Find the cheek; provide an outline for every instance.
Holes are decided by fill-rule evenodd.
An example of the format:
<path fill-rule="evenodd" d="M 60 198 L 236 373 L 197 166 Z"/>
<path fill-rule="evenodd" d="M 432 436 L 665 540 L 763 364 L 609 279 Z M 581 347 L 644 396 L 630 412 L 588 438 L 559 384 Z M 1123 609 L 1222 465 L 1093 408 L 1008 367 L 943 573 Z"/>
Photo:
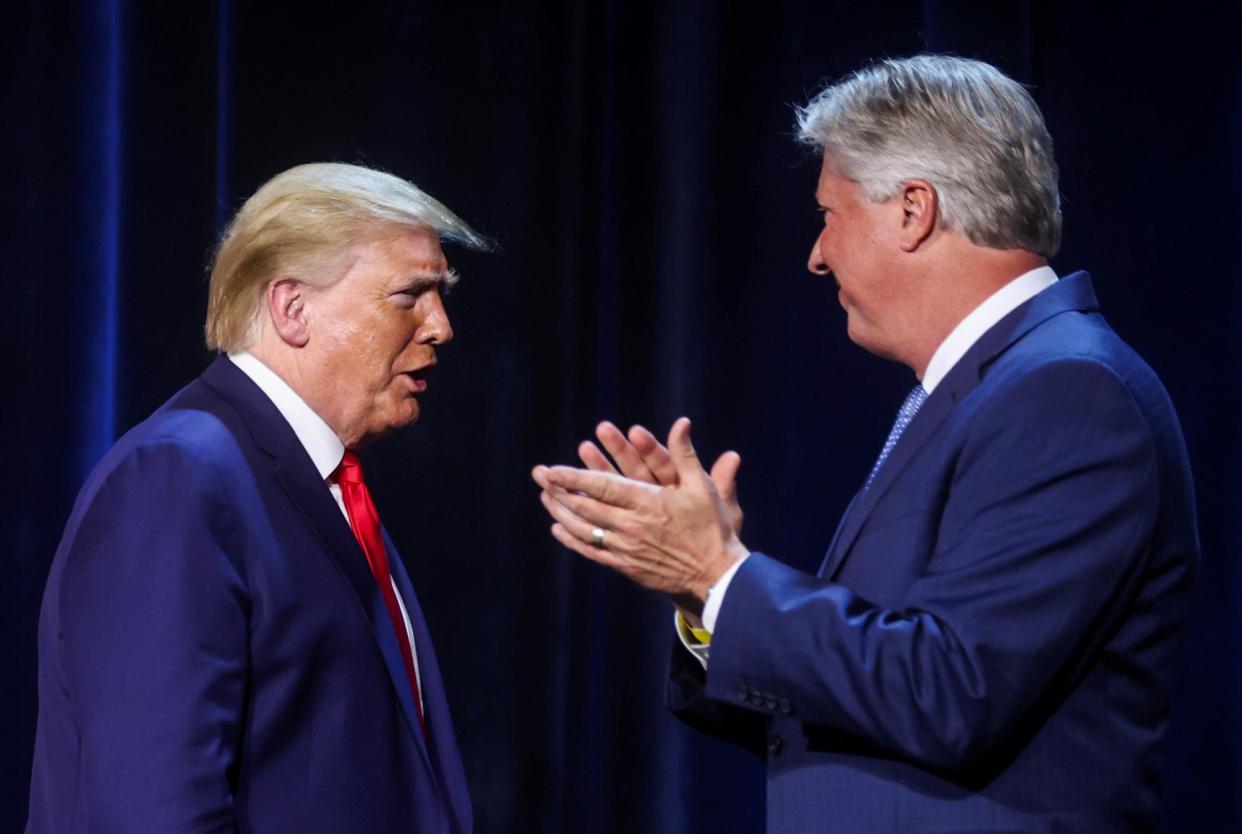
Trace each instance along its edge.
<path fill-rule="evenodd" d="M 345 319 L 337 319 L 326 324 L 322 343 L 331 363 L 337 366 L 352 366 L 357 364 L 359 359 L 366 351 L 371 338 L 366 328 L 353 320 Z"/>
<path fill-rule="evenodd" d="M 360 371 L 368 375 L 388 372 L 390 361 L 394 353 L 394 344 L 398 341 L 392 321 L 382 316 L 374 316 L 367 319 L 353 321 L 341 327 L 340 334 L 341 340 L 340 345 L 347 353 L 353 363 L 359 366 Z"/>

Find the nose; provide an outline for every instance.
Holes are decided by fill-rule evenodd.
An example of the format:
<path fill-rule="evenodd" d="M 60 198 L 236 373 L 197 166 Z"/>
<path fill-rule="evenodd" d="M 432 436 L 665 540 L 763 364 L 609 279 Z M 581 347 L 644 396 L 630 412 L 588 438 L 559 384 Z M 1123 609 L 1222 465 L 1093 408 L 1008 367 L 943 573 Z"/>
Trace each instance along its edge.
<path fill-rule="evenodd" d="M 453 337 L 453 330 L 439 292 L 433 291 L 423 296 L 427 304 L 427 308 L 416 334 L 417 342 L 425 344 L 440 345 L 451 341 Z"/>
<path fill-rule="evenodd" d="M 814 242 L 809 255 L 807 263 L 807 267 L 810 272 L 817 275 L 829 275 L 830 269 L 823 258 L 822 251 L 822 244 L 824 232 L 821 232 Z"/>

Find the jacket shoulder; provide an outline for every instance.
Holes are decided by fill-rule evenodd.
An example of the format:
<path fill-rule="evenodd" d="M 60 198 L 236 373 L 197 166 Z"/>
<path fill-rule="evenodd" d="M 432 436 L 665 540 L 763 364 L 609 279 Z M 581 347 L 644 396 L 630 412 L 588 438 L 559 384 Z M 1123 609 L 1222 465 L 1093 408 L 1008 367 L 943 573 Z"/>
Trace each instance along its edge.
<path fill-rule="evenodd" d="M 151 487 L 185 491 L 225 492 L 223 486 L 245 467 L 244 436 L 230 416 L 227 406 L 211 395 L 210 389 L 197 381 L 186 387 L 144 420 L 125 433 L 109 450 L 90 473 L 78 497 L 74 511 L 75 516 L 95 500 L 100 490 L 141 482 Z M 164 478 L 153 477 L 164 472 Z"/>

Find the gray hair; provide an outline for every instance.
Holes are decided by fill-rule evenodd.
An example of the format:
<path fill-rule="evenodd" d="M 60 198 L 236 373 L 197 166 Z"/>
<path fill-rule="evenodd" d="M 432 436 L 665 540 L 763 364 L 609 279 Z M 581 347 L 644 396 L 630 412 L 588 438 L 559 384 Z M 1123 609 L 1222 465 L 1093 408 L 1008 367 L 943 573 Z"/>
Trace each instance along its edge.
<path fill-rule="evenodd" d="M 352 246 L 376 236 L 392 226 L 432 229 L 445 238 L 475 249 L 490 249 L 489 243 L 438 201 L 407 181 L 390 174 L 360 166 L 338 163 L 315 163 L 296 166 L 273 177 L 245 202 L 222 235 L 212 265 L 205 332 L 208 347 L 229 352 L 247 347 L 257 338 L 264 286 L 275 276 L 289 276 L 318 286 L 332 282 L 339 275 L 329 267 Z"/>
<path fill-rule="evenodd" d="M 922 55 L 881 61 L 827 87 L 797 113 L 800 141 L 820 149 L 840 175 L 858 183 L 866 199 L 879 203 L 896 195 L 904 182 L 921 178 L 936 187 L 942 220 L 976 244 L 999 249 L 1024 249 L 1050 258 L 1059 249 L 1061 228 L 1058 170 L 1053 157 L 1053 144 L 1037 105 L 1024 87 L 987 63 L 949 56 Z"/>

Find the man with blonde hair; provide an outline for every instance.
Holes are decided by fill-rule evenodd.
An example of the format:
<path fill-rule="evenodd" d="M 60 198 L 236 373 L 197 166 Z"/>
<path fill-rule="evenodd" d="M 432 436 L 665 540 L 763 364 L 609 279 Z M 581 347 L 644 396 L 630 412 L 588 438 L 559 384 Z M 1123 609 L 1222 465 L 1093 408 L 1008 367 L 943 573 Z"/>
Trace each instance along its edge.
<path fill-rule="evenodd" d="M 607 423 L 597 432 L 620 472 L 590 443 L 580 449 L 589 470 L 538 467 L 534 473 L 559 542 L 671 598 L 680 610 L 667 694 L 674 712 L 703 731 L 745 746 L 768 762 L 768 832 L 1111 834 L 1154 831 L 1173 649 L 1198 551 L 1191 475 L 1177 416 L 1156 374 L 1106 324 L 1086 272 L 1058 277 L 1047 263 L 1059 246 L 1061 219 L 1051 138 L 1027 90 L 988 64 L 945 55 L 881 61 L 827 88 L 799 114 L 802 138 L 823 153 L 816 195 L 824 223 L 807 259 L 810 272 L 836 280 L 849 338 L 866 350 L 909 366 L 917 379 L 815 574 L 804 573 L 741 543 L 735 481 L 740 458 L 726 452 L 708 474 L 699 463 L 685 418 L 673 425 L 666 450 L 642 427 L 624 435 Z"/>
<path fill-rule="evenodd" d="M 453 338 L 440 291 L 455 280 L 440 246 L 441 237 L 481 249 L 484 241 L 440 203 L 401 178 L 353 165 L 312 163 L 274 176 L 245 203 L 222 237 L 212 268 L 206 342 L 223 353 L 203 374 L 115 444 L 83 486 L 53 563 L 41 613 L 39 641 L 39 714 L 27 832 L 290 832 L 469 832 L 472 812 L 436 657 L 411 582 L 379 520 L 354 450 L 417 419 L 437 348 Z"/>

